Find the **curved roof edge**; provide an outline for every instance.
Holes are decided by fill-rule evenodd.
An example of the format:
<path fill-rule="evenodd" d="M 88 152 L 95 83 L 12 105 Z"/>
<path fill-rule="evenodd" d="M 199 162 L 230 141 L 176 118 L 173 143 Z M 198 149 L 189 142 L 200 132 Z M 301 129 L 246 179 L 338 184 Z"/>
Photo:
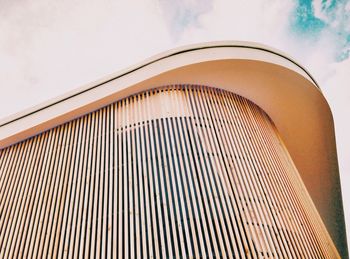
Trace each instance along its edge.
<path fill-rule="evenodd" d="M 20 113 L 14 115 L 0 121 L 0 148 L 8 146 L 107 105 L 111 103 L 136 93 L 160 86 L 175 84 L 200 84 L 224 89 L 240 95 L 252 101 L 261 107 L 274 122 L 324 222 L 338 249 L 343 256 L 347 254 L 346 238 L 336 151 L 333 118 L 328 104 L 311 75 L 301 66 L 281 52 L 259 44 L 243 42 L 215 42 L 188 46 L 165 52 L 128 69 L 89 84 L 42 104 Z"/>
<path fill-rule="evenodd" d="M 316 81 L 312 76 L 307 69 L 298 63 L 292 58 L 286 54 L 278 50 L 259 43 L 242 41 L 218 41 L 216 42 L 209 42 L 184 46 L 165 51 L 159 54 L 157 54 L 139 63 L 117 72 L 99 79 L 93 82 L 89 83 L 58 96 L 47 101 L 34 106 L 27 109 L 0 119 L 0 127 L 22 118 L 63 101 L 67 99 L 93 89 L 111 81 L 127 75 L 135 71 L 159 61 L 166 58 L 184 53 L 203 49 L 222 48 L 243 48 L 259 50 L 282 58 L 291 63 L 289 68 L 292 69 L 299 73 L 309 80 L 320 89 Z"/>

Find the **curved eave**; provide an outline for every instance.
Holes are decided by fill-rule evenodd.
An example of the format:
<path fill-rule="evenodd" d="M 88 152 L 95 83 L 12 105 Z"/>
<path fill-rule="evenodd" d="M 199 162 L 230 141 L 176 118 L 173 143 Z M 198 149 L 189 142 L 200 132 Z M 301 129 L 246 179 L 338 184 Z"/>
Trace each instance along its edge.
<path fill-rule="evenodd" d="M 270 117 L 274 122 L 322 217 L 334 239 L 339 226 L 334 225 L 337 217 L 342 217 L 342 212 L 336 208 L 337 204 L 341 203 L 335 142 L 333 121 L 330 109 L 315 81 L 306 70 L 284 54 L 261 45 L 243 42 L 217 42 L 190 46 L 170 51 L 156 56 L 134 67 L 80 88 L 62 96 L 16 115 L 10 117 L 0 122 L 0 148 L 8 146 L 80 116 L 135 93 L 159 86 L 174 84 L 200 84 L 221 88 L 238 94 L 252 101 L 261 107 Z"/>

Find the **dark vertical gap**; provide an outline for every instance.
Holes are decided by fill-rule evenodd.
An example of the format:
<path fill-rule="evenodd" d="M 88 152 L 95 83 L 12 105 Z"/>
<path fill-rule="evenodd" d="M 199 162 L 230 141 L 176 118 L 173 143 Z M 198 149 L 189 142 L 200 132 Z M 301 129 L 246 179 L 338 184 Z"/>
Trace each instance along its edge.
<path fill-rule="evenodd" d="M 113 104 L 112 104 L 107 107 L 107 117 L 108 121 L 107 125 L 108 125 L 107 131 L 108 133 L 107 137 L 108 137 L 107 143 L 109 143 L 108 147 L 108 151 L 107 158 L 108 156 L 107 170 L 106 170 L 108 178 L 107 179 L 107 203 L 106 201 L 107 207 L 107 211 L 106 230 L 107 228 L 106 235 L 106 247 L 105 245 L 106 256 L 105 256 L 107 259 L 108 251 L 108 243 L 110 243 L 111 249 L 111 255 L 112 257 L 113 245 L 113 211 L 114 210 L 110 211 L 110 204 L 112 197 L 110 197 L 114 194 L 111 192 L 111 174 L 114 174 L 113 159 L 113 151 L 112 151 L 114 144 L 113 132 L 112 123 L 112 110 Z M 109 230 L 108 226 L 109 222 L 109 218 L 111 223 L 110 230 L 110 234 L 111 240 L 108 240 L 108 234 Z M 112 156 L 112 160 L 111 162 L 111 158 Z"/>
<path fill-rule="evenodd" d="M 126 135 L 126 141 L 125 145 L 126 149 L 126 157 L 124 166 L 125 170 L 124 178 L 125 176 L 126 178 L 126 183 L 128 183 L 124 186 L 127 190 L 123 193 L 126 195 L 125 212 L 124 210 L 125 221 L 127 222 L 128 236 L 125 237 L 125 239 L 128 239 L 128 244 L 127 251 L 128 249 L 128 254 L 130 257 L 131 243 L 131 238 L 132 234 L 130 230 L 130 219 L 129 214 L 132 209 L 130 206 L 130 194 L 131 196 L 130 191 L 133 191 L 129 189 L 129 174 L 132 174 L 132 172 L 129 172 L 129 161 L 131 162 L 132 159 L 131 154 L 132 153 L 128 151 L 131 149 L 130 140 L 130 128 L 128 124 L 127 126 L 128 120 L 129 119 L 125 119 L 125 127 L 124 131 Z M 130 105 L 128 101 L 125 104 L 125 113 L 129 113 L 128 112 Z"/>
<path fill-rule="evenodd" d="M 107 258 L 108 250 L 108 242 L 109 242 L 108 238 L 109 228 L 108 226 L 110 217 L 109 212 L 109 193 L 110 171 L 110 144 L 111 146 L 110 139 L 110 105 L 109 105 L 105 107 L 106 111 L 105 130 L 105 158 L 109 159 L 105 159 L 104 180 L 104 185 L 106 189 L 105 191 L 104 189 L 104 199 L 107 201 L 103 204 L 106 204 L 106 207 L 104 209 L 106 214 L 105 215 L 105 227 L 106 231 L 105 238 L 105 253 L 104 258 Z"/>
<path fill-rule="evenodd" d="M 134 249 L 135 255 L 135 257 L 137 257 L 136 240 L 136 234 L 137 236 L 136 229 L 136 206 L 135 202 L 136 198 L 135 190 L 134 188 L 136 179 L 135 179 L 134 175 L 134 171 L 135 165 L 137 162 L 137 157 L 134 156 L 134 149 L 135 151 L 135 155 L 137 155 L 136 152 L 136 146 L 134 142 L 135 140 L 135 127 L 134 125 L 130 123 L 129 133 L 130 137 L 129 138 L 130 143 L 131 169 L 129 172 L 131 175 L 131 185 L 132 187 L 130 191 L 129 191 L 131 196 L 130 199 L 132 201 L 131 205 L 132 205 L 131 209 L 132 213 L 132 218 L 129 223 L 130 225 L 133 224 L 133 231 L 130 235 L 130 239 L 134 239 L 133 244 L 134 242 L 134 247 L 131 247 L 131 241 L 130 244 L 130 251 Z M 133 103 L 133 99 L 131 102 Z"/>
<path fill-rule="evenodd" d="M 96 258 L 98 253 L 100 258 L 102 257 L 102 248 L 101 244 L 102 240 L 102 224 L 103 210 L 101 210 L 101 215 L 100 212 L 100 205 L 103 209 L 103 203 L 101 203 L 102 198 L 104 198 L 100 196 L 101 190 L 101 181 L 103 181 L 103 176 L 102 167 L 103 159 L 102 155 L 103 151 L 103 135 L 104 135 L 102 122 L 103 120 L 104 114 L 103 109 L 100 109 L 99 112 L 100 116 L 99 120 L 99 124 L 101 124 L 100 129 L 98 135 L 98 143 L 100 150 L 98 158 L 99 163 L 96 172 L 98 176 L 97 191 L 97 205 L 95 209 L 97 210 L 96 226 L 95 241 L 95 256 Z M 100 242 L 100 246 L 99 244 L 100 249 L 101 250 L 97 251 L 97 243 Z M 101 230 L 100 228 L 99 230 L 99 223 L 101 220 Z M 100 236 L 100 240 L 98 240 L 99 238 L 98 233 L 100 229 Z M 103 197 L 103 189 L 102 191 L 102 195 Z"/>
<path fill-rule="evenodd" d="M 95 176 L 94 161 L 95 159 L 94 154 L 98 148 L 95 144 L 96 138 L 97 138 L 98 124 L 97 112 L 93 113 L 95 114 L 91 114 L 91 148 L 89 153 L 88 166 L 87 168 L 88 172 L 87 176 L 89 177 L 88 199 L 87 203 L 86 216 L 85 237 L 85 241 L 83 251 L 83 258 L 90 258 L 91 254 L 91 246 L 92 238 L 93 216 L 94 204 L 95 182 Z M 89 210 L 91 206 L 91 212 Z M 87 238 L 88 232 L 89 236 Z M 92 197 L 91 199 L 90 201 L 90 197 Z M 89 225 L 90 222 L 90 227 Z"/>
<path fill-rule="evenodd" d="M 126 176 L 126 171 L 125 167 L 126 167 L 125 161 L 126 161 L 124 149 L 124 147 L 126 144 L 124 140 L 125 133 L 126 129 L 126 127 L 122 125 L 120 129 L 120 133 L 121 137 L 120 139 L 121 143 L 121 147 L 120 151 L 121 153 L 121 161 L 122 159 L 121 166 L 123 168 L 120 168 L 122 176 L 121 180 L 122 182 L 121 184 L 124 189 L 122 192 L 121 205 L 121 213 L 120 217 L 122 217 L 122 225 L 120 226 L 122 230 L 122 233 L 125 233 L 125 219 L 127 212 L 127 210 L 125 202 L 125 196 L 127 192 L 127 186 L 124 186 L 124 178 L 128 176 Z M 125 251 L 124 246 L 125 248 L 125 238 L 126 237 L 122 238 L 122 245 L 123 251 L 122 253 L 125 258 Z M 125 105 L 122 101 L 121 108 Z"/>
<path fill-rule="evenodd" d="M 102 190 L 102 195 L 100 204 L 101 206 L 101 214 L 99 220 L 101 221 L 100 238 L 100 258 L 106 258 L 106 254 L 105 255 L 102 254 L 104 245 L 103 242 L 104 239 L 103 234 L 104 225 L 105 221 L 108 225 L 108 214 L 105 214 L 105 189 L 106 173 L 108 173 L 106 165 L 106 158 L 108 155 L 106 148 L 107 134 L 107 107 L 105 107 L 101 109 L 103 114 L 102 117 L 104 122 L 104 126 L 101 127 L 101 157 L 100 168 L 101 166 L 100 173 L 100 178 L 102 178 L 102 182 L 101 186 Z M 106 230 L 106 236 L 108 231 L 108 230 L 108 226 Z M 107 235 L 106 237 L 105 241 L 107 241 Z M 108 250 L 105 250 L 105 254 L 107 251 Z"/>
<path fill-rule="evenodd" d="M 112 188 L 110 196 L 111 196 L 112 210 L 111 214 L 112 218 L 112 231 L 111 252 L 113 256 L 113 251 L 116 250 L 115 254 L 118 254 L 117 247 L 118 238 L 117 237 L 118 230 L 118 226 L 114 226 L 115 222 L 114 217 L 118 219 L 117 208 L 117 195 L 118 191 L 117 186 L 115 186 L 116 181 L 114 180 L 118 178 L 117 171 L 117 164 L 115 164 L 116 157 L 118 157 L 117 146 L 118 148 L 118 143 L 116 142 L 117 134 L 117 130 L 115 126 L 116 124 L 116 113 L 117 107 L 115 102 L 111 106 L 111 118 L 110 125 L 112 141 L 112 163 L 111 170 L 113 170 L 112 175 Z M 116 231 L 114 234 L 114 229 L 116 229 Z"/>
<path fill-rule="evenodd" d="M 142 151 L 141 147 L 136 144 L 141 142 L 138 142 L 137 134 L 137 132 L 140 137 L 142 125 L 138 122 L 138 125 L 136 122 L 135 127 L 135 137 L 136 157 L 135 161 L 137 161 L 136 170 L 136 174 L 138 181 L 138 196 L 137 198 L 139 202 L 138 203 L 139 222 L 139 231 L 140 253 L 139 257 L 143 259 L 143 239 L 142 232 L 143 228 L 142 223 L 142 219 L 145 215 L 144 216 L 141 212 L 141 208 L 144 204 L 141 204 L 141 192 L 143 192 L 143 190 L 142 185 L 143 181 L 140 181 L 140 177 L 142 177 L 142 170 L 143 169 L 139 170 L 142 163 Z M 137 97 L 137 102 L 139 102 L 139 100 Z M 137 244 L 136 242 L 136 246 L 137 248 Z M 138 256 L 136 253 L 136 257 Z"/>

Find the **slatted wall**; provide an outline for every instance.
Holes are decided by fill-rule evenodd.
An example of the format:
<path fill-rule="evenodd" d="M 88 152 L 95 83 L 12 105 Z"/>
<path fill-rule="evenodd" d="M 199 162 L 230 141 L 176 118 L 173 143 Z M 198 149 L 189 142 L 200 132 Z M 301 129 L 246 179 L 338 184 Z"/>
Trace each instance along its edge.
<path fill-rule="evenodd" d="M 0 151 L 0 258 L 78 257 L 105 258 L 323 258 L 335 258 L 339 256 L 272 122 L 262 110 L 250 101 L 232 93 L 202 86 L 181 85 L 157 89 L 135 95 Z"/>

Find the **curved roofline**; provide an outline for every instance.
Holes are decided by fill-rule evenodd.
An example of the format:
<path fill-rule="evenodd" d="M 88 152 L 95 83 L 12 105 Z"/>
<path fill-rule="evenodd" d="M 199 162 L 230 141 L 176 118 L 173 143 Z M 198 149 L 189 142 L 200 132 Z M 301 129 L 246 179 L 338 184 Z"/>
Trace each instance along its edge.
<path fill-rule="evenodd" d="M 308 77 L 319 90 L 320 88 L 316 81 L 312 76 L 308 70 L 286 54 L 278 50 L 259 43 L 242 41 L 218 41 L 216 42 L 211 42 L 195 44 L 180 47 L 165 51 L 159 54 L 157 54 L 135 65 L 103 78 L 97 81 L 92 85 L 90 83 L 59 96 L 48 101 L 29 108 L 1 119 L 0 120 L 0 127 L 4 126 L 15 121 L 63 101 L 100 86 L 104 84 L 124 76 L 134 72 L 135 71 L 161 60 L 177 55 L 188 52 L 204 49 L 233 47 L 234 48 L 244 48 L 265 51 L 283 58 L 289 61 L 303 70 Z"/>
<path fill-rule="evenodd" d="M 347 254 L 345 230 L 335 140 L 333 120 L 329 105 L 322 94 L 317 84 L 308 71 L 292 59 L 278 51 L 259 44 L 243 42 L 215 42 L 211 43 L 197 44 L 179 48 L 157 55 L 137 65 L 84 86 L 20 113 L 10 116 L 0 122 L 0 149 L 18 142 L 88 113 L 133 94 L 161 86 L 175 84 L 199 84 L 219 88 L 236 93 L 250 100 L 259 106 L 267 113 L 274 123 L 320 214 L 337 247 L 343 255 Z"/>

